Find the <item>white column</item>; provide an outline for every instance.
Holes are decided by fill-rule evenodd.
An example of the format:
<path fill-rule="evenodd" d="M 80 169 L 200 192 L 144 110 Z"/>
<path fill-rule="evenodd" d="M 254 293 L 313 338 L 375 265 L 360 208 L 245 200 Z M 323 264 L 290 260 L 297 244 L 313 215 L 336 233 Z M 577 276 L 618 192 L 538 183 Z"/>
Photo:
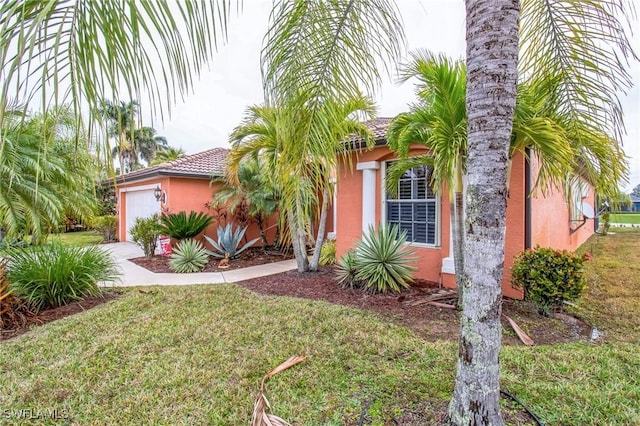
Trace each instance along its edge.
<path fill-rule="evenodd" d="M 449 232 L 450 248 L 448 257 L 442 259 L 442 265 L 441 269 L 443 273 L 455 274 L 455 256 L 453 248 L 453 231 L 452 233 L 453 227 L 453 221 L 456 220 L 452 217 L 450 217 L 450 225 Z"/>
<path fill-rule="evenodd" d="M 380 167 L 380 163 L 375 161 L 358 163 L 356 169 L 363 171 L 362 200 L 362 231 L 364 232 L 368 229 L 370 225 L 375 225 L 375 218 L 376 206 L 375 202 L 376 196 L 376 177 L 377 171 Z"/>

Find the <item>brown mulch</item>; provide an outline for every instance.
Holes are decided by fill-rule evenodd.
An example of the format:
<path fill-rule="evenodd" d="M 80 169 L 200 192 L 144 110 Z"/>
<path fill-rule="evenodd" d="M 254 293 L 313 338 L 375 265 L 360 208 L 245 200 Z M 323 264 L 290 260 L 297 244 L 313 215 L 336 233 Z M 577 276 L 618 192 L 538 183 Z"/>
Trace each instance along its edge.
<path fill-rule="evenodd" d="M 242 252 L 238 258 L 230 260 L 229 267 L 222 269 L 217 267 L 221 259 L 211 256 L 209 261 L 201 272 L 216 272 L 225 271 L 287 260 L 293 258 L 293 253 L 285 253 L 271 249 L 264 250 L 261 248 L 250 248 Z M 169 266 L 169 256 L 159 256 L 134 258 L 128 260 L 154 273 L 171 273 L 173 272 Z"/>
<path fill-rule="evenodd" d="M 437 284 L 419 279 L 412 288 L 398 295 L 370 295 L 358 290 L 340 288 L 336 281 L 333 267 L 322 267 L 319 272 L 300 273 L 292 271 L 244 281 L 237 284 L 260 294 L 296 297 L 317 300 L 323 300 L 333 303 L 372 311 L 383 319 L 408 327 L 427 340 L 457 340 L 460 326 L 459 311 L 430 305 L 423 302 L 434 295 L 446 294 L 446 290 L 438 289 Z M 503 303 L 503 313 L 513 319 L 534 340 L 535 344 L 553 344 L 588 339 L 592 327 L 567 315 L 550 318 L 541 317 L 529 303 L 505 299 Z M 503 319 L 503 341 L 507 344 L 522 344 L 510 327 L 507 321 Z M 446 303 L 454 299 L 442 298 L 437 303 Z"/>
<path fill-rule="evenodd" d="M 25 333 L 31 329 L 31 327 L 45 324 L 93 308 L 118 297 L 121 294 L 111 291 L 103 293 L 101 296 L 96 297 L 92 296 L 88 297 L 81 301 L 71 303 L 67 305 L 54 308 L 44 309 L 37 313 L 26 312 L 20 324 L 9 328 L 0 330 L 0 342 L 16 337 Z"/>

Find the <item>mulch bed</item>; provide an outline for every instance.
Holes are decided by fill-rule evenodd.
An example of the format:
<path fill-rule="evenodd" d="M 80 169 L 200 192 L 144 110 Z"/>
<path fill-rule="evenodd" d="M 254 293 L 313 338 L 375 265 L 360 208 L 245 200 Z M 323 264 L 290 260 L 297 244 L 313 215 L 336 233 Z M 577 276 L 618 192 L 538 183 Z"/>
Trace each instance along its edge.
<path fill-rule="evenodd" d="M 218 265 L 221 259 L 211 256 L 209 261 L 201 272 L 216 272 L 225 271 L 287 260 L 293 258 L 293 253 L 285 253 L 270 249 L 264 250 L 261 248 L 249 248 L 240 254 L 238 258 L 230 260 L 228 268 L 220 269 Z M 169 256 L 155 256 L 151 257 L 143 257 L 128 259 L 130 261 L 154 273 L 174 273 L 169 266 Z"/>
<path fill-rule="evenodd" d="M 79 302 L 73 302 L 67 305 L 54 308 L 44 309 L 37 313 L 25 312 L 23 317 L 24 321 L 10 328 L 0 330 L 0 342 L 16 337 L 25 333 L 31 329 L 31 327 L 41 325 L 93 308 L 118 297 L 120 294 L 116 292 L 111 291 L 103 293 L 100 297 L 90 296 Z"/>
<path fill-rule="evenodd" d="M 333 303 L 372 311 L 384 319 L 408 327 L 427 340 L 458 340 L 460 323 L 458 311 L 434 306 L 424 303 L 429 296 L 443 292 L 436 284 L 419 279 L 411 288 L 398 295 L 370 295 L 358 290 L 340 288 L 336 283 L 334 268 L 323 266 L 319 272 L 301 273 L 294 271 L 243 281 L 238 284 L 260 294 L 296 297 L 317 300 L 323 300 Z M 527 323 L 527 332 L 536 344 L 553 344 L 588 339 L 591 329 L 588 325 L 569 316 L 560 316 L 558 320 L 552 320 L 540 316 L 530 304 L 505 298 L 503 302 L 503 313 L 514 319 L 521 327 Z M 522 344 L 517 336 L 504 332 L 502 341 L 507 344 Z M 507 321 L 503 319 L 504 330 L 511 330 Z"/>

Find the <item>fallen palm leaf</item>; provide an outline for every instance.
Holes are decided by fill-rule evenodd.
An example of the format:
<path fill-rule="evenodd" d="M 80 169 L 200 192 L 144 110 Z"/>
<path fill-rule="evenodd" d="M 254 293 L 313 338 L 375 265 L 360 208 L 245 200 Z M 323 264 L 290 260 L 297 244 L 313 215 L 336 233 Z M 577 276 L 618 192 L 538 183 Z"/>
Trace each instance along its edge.
<path fill-rule="evenodd" d="M 305 360 L 307 356 L 303 355 L 296 355 L 298 356 L 293 356 L 266 374 L 263 378 L 260 386 L 260 390 L 255 402 L 252 419 L 251 426 L 290 426 L 290 424 L 281 418 L 266 411 L 272 409 L 264 393 L 265 382 L 271 377 Z"/>
<path fill-rule="evenodd" d="M 516 322 L 506 315 L 502 314 L 502 315 L 509 323 L 520 339 L 525 345 L 530 346 L 534 345 L 534 341 L 516 324 Z"/>

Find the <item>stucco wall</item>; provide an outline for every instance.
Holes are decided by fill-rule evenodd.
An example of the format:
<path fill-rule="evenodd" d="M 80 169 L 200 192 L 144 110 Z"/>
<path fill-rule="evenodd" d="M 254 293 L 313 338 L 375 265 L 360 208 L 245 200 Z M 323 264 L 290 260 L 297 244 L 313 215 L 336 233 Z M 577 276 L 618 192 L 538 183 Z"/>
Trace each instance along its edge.
<path fill-rule="evenodd" d="M 575 250 L 589 238 L 595 231 L 595 219 L 589 219 L 575 232 L 571 233 L 570 229 L 577 229 L 583 222 L 572 222 L 570 216 L 570 204 L 565 200 L 564 188 L 547 188 L 543 193 L 541 188 L 535 190 L 532 199 L 532 246 L 552 247 L 558 249 Z M 589 186 L 588 197 L 581 199 L 597 209 L 595 202 L 595 191 Z M 537 160 L 533 157 L 534 170 L 536 170 Z M 533 182 L 537 178 L 537 174 L 533 172 Z"/>

